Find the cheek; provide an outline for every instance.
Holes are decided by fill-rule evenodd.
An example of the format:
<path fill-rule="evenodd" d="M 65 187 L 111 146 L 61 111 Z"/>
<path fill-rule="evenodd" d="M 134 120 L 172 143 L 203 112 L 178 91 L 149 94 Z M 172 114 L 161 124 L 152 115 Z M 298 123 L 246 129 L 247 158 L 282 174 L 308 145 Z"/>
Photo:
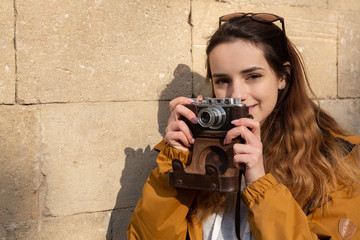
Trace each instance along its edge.
<path fill-rule="evenodd" d="M 253 89 L 254 91 L 254 96 L 258 96 L 262 101 L 267 101 L 270 103 L 276 104 L 276 102 L 278 97 L 278 87 L 277 82 L 273 81 L 270 81 L 266 84 L 262 84 L 261 86 L 259 85 L 258 87 Z M 274 101 L 275 103 L 273 103 Z"/>
<path fill-rule="evenodd" d="M 213 92 L 215 96 L 213 97 L 220 98 L 226 98 L 226 90 L 213 87 L 215 86 L 213 84 L 212 86 Z"/>
<path fill-rule="evenodd" d="M 223 92 L 219 91 L 214 91 L 214 95 L 216 95 L 213 97 L 220 98 L 226 98 L 225 94 Z"/>
<path fill-rule="evenodd" d="M 259 91 L 254 92 L 254 93 L 253 97 L 259 101 L 261 103 L 260 106 L 261 109 L 269 114 L 272 112 L 276 105 L 277 100 L 278 96 L 278 92 L 277 88 L 273 88 L 269 89 L 270 88 L 267 88 L 263 89 L 258 89 Z"/>

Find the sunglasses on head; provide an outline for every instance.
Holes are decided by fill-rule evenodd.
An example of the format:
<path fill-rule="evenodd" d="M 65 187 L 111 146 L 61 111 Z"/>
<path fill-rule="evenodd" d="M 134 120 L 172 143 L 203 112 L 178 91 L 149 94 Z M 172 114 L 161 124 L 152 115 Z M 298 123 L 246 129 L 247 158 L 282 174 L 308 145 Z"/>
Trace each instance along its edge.
<path fill-rule="evenodd" d="M 283 37 L 284 45 L 287 56 L 289 56 L 287 42 L 286 35 L 285 31 L 284 18 L 270 13 L 246 13 L 238 12 L 236 13 L 228 14 L 220 17 L 219 20 L 219 29 L 221 25 L 221 24 L 235 18 L 249 17 L 253 20 L 255 21 L 267 23 L 271 23 L 275 22 L 279 20 L 281 22 L 282 26 Z"/>

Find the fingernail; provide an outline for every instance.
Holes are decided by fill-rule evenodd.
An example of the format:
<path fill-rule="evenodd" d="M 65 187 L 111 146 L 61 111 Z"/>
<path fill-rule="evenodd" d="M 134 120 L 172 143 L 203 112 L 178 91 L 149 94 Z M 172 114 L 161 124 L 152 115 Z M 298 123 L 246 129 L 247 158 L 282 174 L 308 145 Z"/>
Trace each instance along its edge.
<path fill-rule="evenodd" d="M 232 124 L 238 123 L 240 120 L 236 119 L 237 120 L 232 120 L 231 123 Z"/>
<path fill-rule="evenodd" d="M 188 98 L 186 100 L 191 103 L 194 102 L 194 99 Z"/>
<path fill-rule="evenodd" d="M 195 117 L 191 119 L 192 122 L 196 124 L 199 123 L 199 122 L 197 117 Z"/>
<path fill-rule="evenodd" d="M 223 144 L 224 145 L 226 145 L 226 139 L 224 139 Z"/>
<path fill-rule="evenodd" d="M 194 138 L 192 139 L 191 140 L 191 144 L 194 144 L 195 140 Z"/>

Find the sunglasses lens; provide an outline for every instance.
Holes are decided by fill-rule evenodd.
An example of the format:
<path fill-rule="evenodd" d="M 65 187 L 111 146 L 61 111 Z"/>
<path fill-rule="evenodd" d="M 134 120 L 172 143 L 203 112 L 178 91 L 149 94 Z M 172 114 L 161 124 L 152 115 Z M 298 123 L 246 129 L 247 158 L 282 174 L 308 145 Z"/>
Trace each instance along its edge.
<path fill-rule="evenodd" d="M 259 14 L 255 14 L 251 17 L 255 20 L 261 21 L 272 22 L 280 19 L 280 17 L 276 16 L 276 15 L 264 13 L 257 13 Z"/>
<path fill-rule="evenodd" d="M 227 21 L 233 18 L 245 16 L 243 15 L 246 15 L 246 13 L 241 13 L 241 12 L 239 13 L 235 13 L 227 15 L 221 17 L 221 21 Z"/>

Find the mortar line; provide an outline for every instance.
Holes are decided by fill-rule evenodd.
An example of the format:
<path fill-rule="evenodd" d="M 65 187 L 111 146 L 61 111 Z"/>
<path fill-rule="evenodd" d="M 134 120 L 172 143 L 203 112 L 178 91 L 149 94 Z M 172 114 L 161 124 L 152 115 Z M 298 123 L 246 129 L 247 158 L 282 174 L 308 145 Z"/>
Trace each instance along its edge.
<path fill-rule="evenodd" d="M 151 102 L 167 102 L 173 100 L 171 99 L 164 99 L 144 100 L 138 99 L 140 100 L 121 100 L 103 101 L 83 101 L 65 102 L 42 102 L 26 103 L 22 103 L 18 105 L 25 106 L 32 106 L 43 105 L 47 105 L 64 104 L 62 105 L 69 104 L 88 104 L 107 103 L 121 103 L 140 102 L 144 102 L 142 103 Z M 9 104 L 1 103 L 0 106 L 12 106 L 15 104 Z"/>
<path fill-rule="evenodd" d="M 16 5 L 16 0 L 13 0 L 14 14 L 14 35 L 13 39 L 14 49 L 15 72 L 15 89 L 14 87 L 15 104 L 19 103 L 18 102 L 18 98 L 17 94 L 18 90 L 18 68 L 17 63 L 18 65 L 17 45 L 17 21 L 18 13 Z"/>
<path fill-rule="evenodd" d="M 193 49 L 193 28 L 192 17 L 193 15 L 192 10 L 192 5 L 193 1 L 191 0 L 189 0 L 189 17 L 188 22 L 190 26 L 190 34 L 191 50 L 190 48 L 191 54 L 191 69 L 192 73 L 191 78 L 192 83 L 191 88 L 191 94 L 193 98 L 194 96 L 194 66 Z"/>
<path fill-rule="evenodd" d="M 173 99 L 161 99 L 155 100 L 157 99 L 153 100 L 136 100 L 116 101 L 86 101 L 80 102 L 82 101 L 76 102 L 44 102 L 36 103 L 20 104 L 18 105 L 25 106 L 35 106 L 39 105 L 44 106 L 49 105 L 53 105 L 60 104 L 58 105 L 73 104 L 94 104 L 103 103 L 101 104 L 110 103 L 120 103 L 139 102 L 145 103 L 148 102 L 168 102 L 172 100 Z M 342 97 L 337 96 L 333 97 L 329 97 L 331 98 L 323 97 L 319 97 L 316 99 L 321 100 L 356 100 L 360 99 L 360 98 L 356 97 Z M 0 104 L 0 106 L 12 106 L 15 104 Z"/>
<path fill-rule="evenodd" d="M 340 98 L 339 95 L 339 51 L 340 39 L 339 30 L 340 32 L 339 25 L 339 12 L 337 12 L 337 31 L 336 48 L 336 95 L 337 97 L 335 98 L 339 99 Z"/>

